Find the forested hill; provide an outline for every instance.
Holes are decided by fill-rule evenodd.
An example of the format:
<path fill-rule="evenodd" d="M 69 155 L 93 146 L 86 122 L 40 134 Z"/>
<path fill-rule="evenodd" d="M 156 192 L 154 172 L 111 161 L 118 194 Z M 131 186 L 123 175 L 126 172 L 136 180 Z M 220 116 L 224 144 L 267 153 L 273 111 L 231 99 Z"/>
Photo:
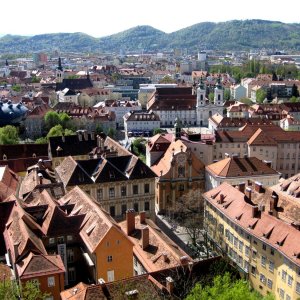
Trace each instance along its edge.
<path fill-rule="evenodd" d="M 67 51 L 84 52 L 100 52 L 105 51 L 118 53 L 121 49 L 125 51 L 157 51 L 168 50 L 176 48 L 183 49 L 208 49 L 231 50 L 243 50 L 267 48 L 284 50 L 289 49 L 300 50 L 300 23 L 295 24 L 290 24 L 272 21 L 256 20 L 250 20 L 240 21 L 234 20 L 232 21 L 217 23 L 207 22 L 199 23 L 189 27 L 168 34 L 149 26 L 138 26 L 116 34 L 100 38 L 95 38 L 83 33 L 68 33 L 46 34 L 38 35 L 30 37 L 6 35 L 0 38 L 0 53 L 11 53 L 41 51 L 51 51 L 57 49 L 63 52 Z"/>

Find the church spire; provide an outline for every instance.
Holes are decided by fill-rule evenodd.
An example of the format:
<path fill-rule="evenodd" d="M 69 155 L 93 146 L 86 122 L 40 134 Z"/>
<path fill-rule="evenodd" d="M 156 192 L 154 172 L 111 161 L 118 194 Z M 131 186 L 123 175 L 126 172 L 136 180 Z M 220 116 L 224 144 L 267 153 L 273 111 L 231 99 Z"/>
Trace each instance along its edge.
<path fill-rule="evenodd" d="M 7 58 L 5 64 L 7 66 L 9 66 Z"/>
<path fill-rule="evenodd" d="M 63 71 L 63 70 L 61 62 L 61 57 L 59 57 L 58 62 L 58 68 L 57 69 L 61 71 Z"/>

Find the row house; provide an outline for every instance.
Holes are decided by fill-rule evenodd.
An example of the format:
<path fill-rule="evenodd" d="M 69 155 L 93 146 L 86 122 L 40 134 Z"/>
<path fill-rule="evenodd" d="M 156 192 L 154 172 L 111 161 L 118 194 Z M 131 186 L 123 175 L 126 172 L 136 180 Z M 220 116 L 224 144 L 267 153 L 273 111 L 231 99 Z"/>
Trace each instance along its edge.
<path fill-rule="evenodd" d="M 247 124 L 241 131 L 216 131 L 216 141 L 214 145 L 213 160 L 219 160 L 225 158 L 225 154 L 236 155 L 242 157 L 246 156 L 250 157 L 254 156 L 261 160 L 269 162 L 272 168 L 276 170 L 286 177 L 292 176 L 300 171 L 299 159 L 300 159 L 300 132 L 289 132 L 282 130 L 279 126 L 261 123 L 261 125 L 253 125 Z"/>
<path fill-rule="evenodd" d="M 245 189 L 245 185 L 239 185 L 235 187 L 227 183 L 222 183 L 221 185 L 209 191 L 204 194 L 205 206 L 205 224 L 211 243 L 215 249 L 230 259 L 244 277 L 248 279 L 252 287 L 264 295 L 271 293 L 275 295 L 275 299 L 297 299 L 300 294 L 300 275 L 299 246 L 295 241 L 300 238 L 298 219 L 281 220 L 280 213 L 286 210 L 287 201 L 274 191 L 267 192 L 265 188 L 256 184 L 254 190 L 249 187 Z M 281 184 L 281 190 L 294 190 L 294 185 L 289 179 L 289 184 Z M 293 213 L 299 214 L 299 208 L 293 200 Z M 269 200 L 262 203 L 262 197 Z M 254 196 L 258 197 L 256 202 Z"/>
<path fill-rule="evenodd" d="M 151 135 L 154 129 L 160 128 L 160 119 L 158 115 L 151 111 L 147 112 L 139 111 L 131 111 L 124 115 L 124 124 L 125 134 L 128 138 L 133 132 L 136 132 L 140 134 Z"/>
<path fill-rule="evenodd" d="M 280 175 L 277 171 L 273 169 L 266 163 L 260 160 L 255 157 L 241 157 L 234 156 L 232 157 L 228 157 L 221 160 L 212 164 L 206 166 L 206 181 L 206 190 L 209 190 L 218 186 L 225 181 L 232 185 L 236 185 L 243 182 L 258 182 L 264 186 L 272 186 L 278 183 Z"/>
<path fill-rule="evenodd" d="M 100 142 L 100 146 L 95 152 L 96 159 L 90 155 L 90 159 L 84 160 L 77 160 L 70 156 L 64 159 L 55 169 L 58 177 L 65 187 L 67 191 L 78 185 L 106 209 L 112 217 L 119 218 L 124 218 L 128 208 L 138 211 L 146 211 L 150 217 L 154 217 L 155 178 L 156 174 L 137 157 L 113 140 L 108 137 Z"/>

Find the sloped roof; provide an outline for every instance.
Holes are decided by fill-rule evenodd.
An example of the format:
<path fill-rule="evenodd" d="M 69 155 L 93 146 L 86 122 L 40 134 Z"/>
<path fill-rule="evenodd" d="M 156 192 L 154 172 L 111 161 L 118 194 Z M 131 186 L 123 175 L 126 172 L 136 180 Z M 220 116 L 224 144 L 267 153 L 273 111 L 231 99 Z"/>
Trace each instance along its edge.
<path fill-rule="evenodd" d="M 248 157 L 244 158 L 234 157 L 229 157 L 231 158 L 226 158 L 210 165 L 206 166 L 206 170 L 213 174 L 217 176 L 224 177 L 237 177 L 265 175 L 273 175 L 278 174 L 277 172 L 262 161 L 255 157 Z"/>
<path fill-rule="evenodd" d="M 31 253 L 23 260 L 17 264 L 18 275 L 22 279 L 27 279 L 46 275 L 50 275 L 57 274 L 65 272 L 65 268 L 60 255 L 46 255 L 42 254 L 38 255 Z"/>
<path fill-rule="evenodd" d="M 245 231 L 258 238 L 263 239 L 265 243 L 269 245 L 287 257 L 293 262 L 300 266 L 300 247 L 299 243 L 295 243 L 295 241 L 300 239 L 300 231 L 284 221 L 268 214 L 262 211 L 258 213 L 258 215 L 253 216 L 252 212 L 253 206 L 245 201 L 245 195 L 237 189 L 229 184 L 225 182 L 219 186 L 204 194 L 205 199 L 209 202 L 234 223 L 242 227 Z M 221 203 L 220 199 L 221 194 L 224 199 Z M 250 230 L 249 225 L 253 225 Z"/>
<path fill-rule="evenodd" d="M 266 132 L 265 132 L 261 129 L 257 129 L 257 130 L 248 141 L 247 144 L 253 146 L 257 145 L 272 146 L 276 146 L 277 144 L 276 140 L 275 140 Z"/>

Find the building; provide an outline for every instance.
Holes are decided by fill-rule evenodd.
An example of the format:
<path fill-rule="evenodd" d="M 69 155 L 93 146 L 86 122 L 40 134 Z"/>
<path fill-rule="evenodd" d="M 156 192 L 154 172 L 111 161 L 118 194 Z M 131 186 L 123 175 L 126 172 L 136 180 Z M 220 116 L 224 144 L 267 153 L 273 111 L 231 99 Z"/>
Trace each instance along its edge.
<path fill-rule="evenodd" d="M 184 201 L 184 197 L 194 198 L 190 200 L 199 209 L 201 208 L 200 197 L 195 191 L 204 191 L 204 165 L 186 145 L 180 140 L 178 139 L 170 144 L 164 153 L 151 167 L 157 176 L 156 181 L 156 190 L 155 209 L 157 213 L 165 213 L 175 211 L 180 201 Z"/>
<path fill-rule="evenodd" d="M 123 231 L 126 233 L 133 244 L 134 264 L 134 275 L 138 275 L 163 270 L 182 265 L 186 265 L 189 263 L 193 263 L 193 259 L 186 253 L 167 236 L 162 231 L 152 220 L 146 218 L 145 212 L 141 212 L 137 217 L 134 210 L 126 212 L 126 221 L 119 223 Z"/>
<path fill-rule="evenodd" d="M 250 181 L 257 182 L 264 186 L 272 186 L 278 183 L 279 181 L 280 174 L 269 166 L 264 162 L 260 160 L 255 157 L 246 157 L 242 158 L 235 156 L 229 157 L 212 164 L 206 166 L 205 183 L 206 181 L 206 190 L 209 190 L 218 186 L 224 182 L 226 182 L 232 185 L 236 185 L 243 182 L 245 183 Z"/>
<path fill-rule="evenodd" d="M 147 112 L 137 111 L 132 111 L 127 113 L 126 113 L 123 118 L 124 120 L 124 124 L 125 134 L 127 137 L 133 134 L 133 133 L 137 133 L 140 135 L 142 134 L 148 136 L 152 135 L 154 129 L 160 128 L 160 120 L 158 115 L 151 111 Z"/>
<path fill-rule="evenodd" d="M 77 160 L 71 156 L 64 159 L 55 169 L 58 176 L 65 186 L 66 190 L 70 190 L 77 185 L 90 195 L 106 209 L 112 217 L 119 218 L 124 218 L 127 209 L 131 208 L 137 211 L 146 211 L 149 216 L 154 217 L 155 213 L 155 206 L 154 202 L 155 194 L 155 180 L 156 174 L 146 165 L 134 155 L 112 139 L 108 137 L 99 142 L 99 147 L 90 152 L 90 159 L 82 160 Z M 93 158 L 94 156 L 99 158 Z"/>
<path fill-rule="evenodd" d="M 19 176 L 15 173 L 7 166 L 0 166 L 0 202 L 4 201 L 11 196 L 15 195 L 17 191 L 19 183 Z"/>
<path fill-rule="evenodd" d="M 215 248 L 225 255 L 229 257 L 233 264 L 236 265 L 242 275 L 248 279 L 254 289 L 265 295 L 269 292 L 274 294 L 276 299 L 298 299 L 300 292 L 300 262 L 298 253 L 300 252 L 299 244 L 295 242 L 300 238 L 299 226 L 299 222 L 288 222 L 278 218 L 278 212 L 285 209 L 284 205 L 279 208 L 278 193 L 268 193 L 269 200 L 268 205 L 255 205 L 252 201 L 254 194 L 264 194 L 264 188 L 259 185 L 255 185 L 255 191 L 248 187 L 244 192 L 244 186 L 239 186 L 236 188 L 227 183 L 223 183 L 219 186 L 209 191 L 204 194 L 205 206 L 205 217 L 208 236 Z"/>
<path fill-rule="evenodd" d="M 246 89 L 243 85 L 239 84 L 237 85 L 232 85 L 230 89 L 231 98 L 235 100 L 239 101 L 243 98 L 246 98 L 247 94 L 247 90 Z"/>

